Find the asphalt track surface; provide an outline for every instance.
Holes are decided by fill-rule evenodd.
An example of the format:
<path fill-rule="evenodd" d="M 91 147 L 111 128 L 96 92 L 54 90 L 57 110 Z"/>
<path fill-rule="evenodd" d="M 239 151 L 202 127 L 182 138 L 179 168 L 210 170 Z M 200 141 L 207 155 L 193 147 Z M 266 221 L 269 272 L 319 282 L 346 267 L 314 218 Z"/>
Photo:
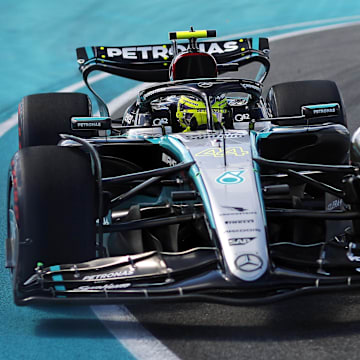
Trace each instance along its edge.
<path fill-rule="evenodd" d="M 354 294 L 325 294 L 287 300 L 283 302 L 257 307 L 234 307 L 201 303 L 144 305 L 128 306 L 129 309 L 145 327 L 171 350 L 182 359 L 303 359 L 359 359 L 360 327 L 360 298 Z M 360 126 L 358 115 L 360 111 L 360 25 L 350 27 L 290 38 L 271 43 L 271 59 L 272 69 L 266 83 L 266 89 L 272 84 L 286 81 L 319 79 L 328 79 L 336 81 L 342 92 L 348 116 L 349 127 L 351 131 Z"/>

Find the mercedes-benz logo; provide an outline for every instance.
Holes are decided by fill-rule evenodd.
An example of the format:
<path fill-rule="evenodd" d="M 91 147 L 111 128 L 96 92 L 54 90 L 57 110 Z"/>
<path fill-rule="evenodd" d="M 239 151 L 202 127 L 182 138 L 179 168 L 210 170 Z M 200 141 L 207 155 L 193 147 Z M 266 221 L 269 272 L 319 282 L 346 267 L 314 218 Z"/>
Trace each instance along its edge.
<path fill-rule="evenodd" d="M 213 86 L 213 83 L 209 82 L 201 82 L 197 84 L 198 87 L 203 88 L 209 88 Z"/>
<path fill-rule="evenodd" d="M 235 264 L 238 269 L 245 272 L 252 272 L 257 270 L 261 268 L 263 264 L 263 262 L 261 258 L 256 255 L 252 254 L 244 254 L 240 256 L 235 260 Z"/>

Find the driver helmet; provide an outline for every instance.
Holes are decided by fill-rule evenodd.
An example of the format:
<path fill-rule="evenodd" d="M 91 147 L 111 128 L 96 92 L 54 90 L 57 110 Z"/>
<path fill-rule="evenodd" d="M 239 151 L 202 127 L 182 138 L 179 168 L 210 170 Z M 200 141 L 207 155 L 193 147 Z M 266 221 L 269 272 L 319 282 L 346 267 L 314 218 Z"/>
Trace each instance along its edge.
<path fill-rule="evenodd" d="M 206 107 L 204 102 L 199 100 L 194 97 L 182 95 L 179 100 L 177 106 L 176 117 L 180 125 L 184 132 L 205 129 L 207 128 L 207 120 Z M 228 107 L 227 100 L 224 94 L 222 94 L 215 97 L 209 97 L 211 105 L 213 118 L 215 125 L 224 122 L 228 113 Z"/>

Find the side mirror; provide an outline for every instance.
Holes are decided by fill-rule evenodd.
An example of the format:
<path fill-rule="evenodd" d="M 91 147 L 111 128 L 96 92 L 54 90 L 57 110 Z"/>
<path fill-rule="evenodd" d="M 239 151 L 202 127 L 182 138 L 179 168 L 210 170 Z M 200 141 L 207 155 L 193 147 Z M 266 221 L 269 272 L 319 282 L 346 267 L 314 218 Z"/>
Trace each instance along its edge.
<path fill-rule="evenodd" d="M 331 116 L 336 116 L 340 115 L 340 107 L 338 103 L 331 103 L 329 104 L 307 105 L 301 107 L 301 113 L 305 118 L 306 119 Z"/>
<path fill-rule="evenodd" d="M 112 121 L 111 123 L 111 118 L 107 117 L 72 117 L 71 120 L 71 129 L 74 130 L 107 130 L 111 129 Z"/>
<path fill-rule="evenodd" d="M 351 139 L 350 158 L 352 163 L 358 165 L 360 165 L 360 128 L 358 128 L 353 135 Z"/>

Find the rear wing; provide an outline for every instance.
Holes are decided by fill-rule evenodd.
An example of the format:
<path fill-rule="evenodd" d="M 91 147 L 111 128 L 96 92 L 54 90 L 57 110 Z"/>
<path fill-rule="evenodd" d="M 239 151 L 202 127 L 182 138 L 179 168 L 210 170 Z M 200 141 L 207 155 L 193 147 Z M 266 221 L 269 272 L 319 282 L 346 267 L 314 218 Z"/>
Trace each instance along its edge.
<path fill-rule="evenodd" d="M 169 81 L 169 68 L 173 57 L 173 44 L 161 44 L 157 45 L 130 46 L 124 47 L 107 47 L 103 46 L 91 47 L 92 46 L 77 48 L 77 59 L 86 85 L 96 98 L 99 106 L 100 115 L 108 117 L 109 113 L 107 106 L 101 97 L 93 90 L 88 81 L 89 74 L 94 71 L 100 71 L 144 82 L 164 82 Z M 216 58 L 219 72 L 235 71 L 239 67 L 252 62 L 258 62 L 262 65 L 256 80 L 262 82 L 266 77 L 270 67 L 270 63 L 268 59 L 269 51 L 269 43 L 267 38 L 239 38 L 239 39 L 224 41 L 206 41 L 197 43 L 200 51 L 209 53 Z M 185 44 L 177 43 L 177 52 L 186 51 L 189 44 Z"/>
<path fill-rule="evenodd" d="M 111 74 L 145 82 L 160 82 L 169 81 L 169 69 L 173 56 L 172 44 L 160 44 L 158 45 L 128 46 L 126 47 L 106 47 L 102 46 L 94 47 L 82 47 L 77 49 L 77 60 L 80 66 L 80 70 L 85 78 L 94 70 L 103 71 Z M 267 38 L 242 38 L 238 39 L 225 41 L 210 41 L 198 42 L 199 50 L 210 54 L 214 56 L 219 66 L 219 71 L 226 72 L 226 64 L 237 62 L 243 64 L 255 61 L 263 63 L 265 67 L 269 67 L 268 59 L 269 47 L 269 43 Z M 187 50 L 188 44 L 180 44 L 176 44 L 179 52 Z"/>

